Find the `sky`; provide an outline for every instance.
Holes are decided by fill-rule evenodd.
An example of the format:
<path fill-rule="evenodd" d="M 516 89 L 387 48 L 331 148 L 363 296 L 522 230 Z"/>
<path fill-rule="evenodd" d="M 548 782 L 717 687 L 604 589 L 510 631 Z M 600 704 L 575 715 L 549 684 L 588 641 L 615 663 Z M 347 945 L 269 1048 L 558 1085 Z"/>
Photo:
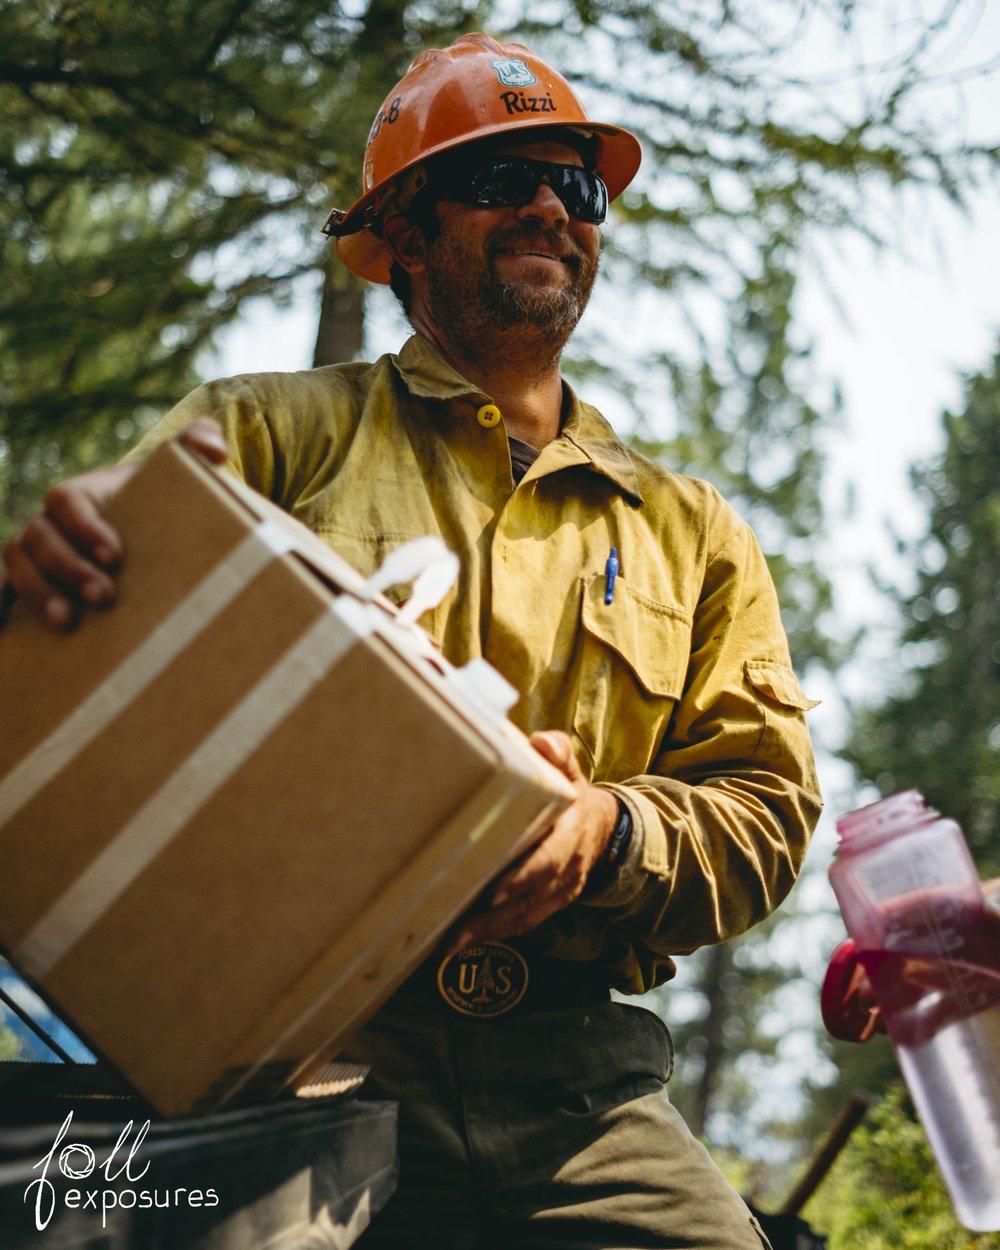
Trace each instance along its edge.
<path fill-rule="evenodd" d="M 838 379 L 845 395 L 842 427 L 829 436 L 826 491 L 830 526 L 822 545 L 834 581 L 837 613 L 846 636 L 861 624 L 866 627 L 861 646 L 835 680 L 816 674 L 814 696 L 825 699 L 813 721 L 820 744 L 835 744 L 845 731 L 845 700 L 878 702 L 884 681 L 897 670 L 899 659 L 892 603 L 875 591 L 870 571 L 906 588 L 913 571 L 895 548 L 893 535 L 911 539 L 925 532 L 925 519 L 910 487 L 911 465 L 937 456 L 943 448 L 942 413 L 962 410 L 965 378 L 987 367 L 1000 340 L 1000 189 L 995 185 L 970 195 L 967 212 L 919 195 L 899 203 L 890 246 L 879 251 L 857 237 L 824 246 L 821 256 L 832 288 L 844 305 L 838 312 L 816 271 L 804 275 L 798 319 L 814 342 L 817 372 Z M 1000 141 L 1000 5 L 970 5 L 970 21 L 939 69 L 942 74 L 974 65 L 991 65 L 989 72 L 941 89 L 938 106 L 961 120 L 960 129 L 972 143 Z M 823 751 L 819 768 L 828 806 L 811 854 L 813 864 L 828 864 L 835 842 L 832 818 L 846 807 L 878 797 L 871 791 L 858 792 L 846 770 Z M 815 884 L 817 904 L 832 902 Z"/>

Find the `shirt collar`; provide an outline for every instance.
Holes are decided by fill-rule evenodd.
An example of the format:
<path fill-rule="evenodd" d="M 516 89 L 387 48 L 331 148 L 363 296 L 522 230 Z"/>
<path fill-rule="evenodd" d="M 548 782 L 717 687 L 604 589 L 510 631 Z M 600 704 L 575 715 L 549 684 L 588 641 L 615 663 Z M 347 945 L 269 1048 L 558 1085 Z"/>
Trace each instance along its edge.
<path fill-rule="evenodd" d="M 572 464 L 588 464 L 637 502 L 643 502 L 633 459 L 607 420 L 594 407 L 581 402 L 573 390 L 564 382 L 568 405 L 568 415 L 558 439 L 544 449 L 545 466 L 536 465 L 531 472 L 545 472 Z M 399 376 L 412 394 L 418 397 L 442 400 L 466 400 L 480 404 L 491 399 L 456 371 L 422 335 L 414 333 L 392 359 Z M 558 463 L 552 466 L 553 452 Z"/>
<path fill-rule="evenodd" d="M 489 398 L 448 364 L 428 340 L 418 333 L 414 333 L 405 343 L 399 353 L 391 358 L 394 365 L 402 380 L 412 394 L 418 397 L 442 400 L 468 399 L 483 403 Z"/>
<path fill-rule="evenodd" d="M 559 438 L 573 445 L 590 463 L 594 470 L 601 473 L 640 504 L 642 499 L 636 468 L 630 454 L 609 423 L 597 409 L 580 401 L 573 390 L 564 382 L 569 411 Z"/>

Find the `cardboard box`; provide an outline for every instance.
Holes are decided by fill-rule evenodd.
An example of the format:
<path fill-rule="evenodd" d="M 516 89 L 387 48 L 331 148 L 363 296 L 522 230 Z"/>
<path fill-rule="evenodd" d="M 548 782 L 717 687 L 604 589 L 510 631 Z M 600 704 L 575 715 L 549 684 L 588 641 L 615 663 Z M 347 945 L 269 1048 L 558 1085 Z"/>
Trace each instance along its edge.
<path fill-rule="evenodd" d="M 115 607 L 87 614 L 77 631 L 57 636 L 18 606 L 0 638 L 0 947 L 90 1044 L 164 1115 L 219 1108 L 236 1097 L 266 1096 L 310 1076 L 418 964 L 488 880 L 536 838 L 572 798 L 572 790 L 504 717 L 480 705 L 463 674 L 442 660 L 423 631 L 403 623 L 354 570 L 273 505 L 173 444 L 153 454 L 107 509 L 127 548 Z"/>

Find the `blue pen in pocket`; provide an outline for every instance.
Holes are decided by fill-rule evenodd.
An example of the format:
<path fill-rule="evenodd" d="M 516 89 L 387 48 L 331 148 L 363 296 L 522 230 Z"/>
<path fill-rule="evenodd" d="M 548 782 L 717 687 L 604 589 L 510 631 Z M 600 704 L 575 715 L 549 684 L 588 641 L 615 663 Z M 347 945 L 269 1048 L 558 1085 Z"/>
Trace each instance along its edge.
<path fill-rule="evenodd" d="M 619 564 L 616 547 L 612 547 L 605 566 L 605 581 L 606 585 L 604 601 L 607 606 L 613 602 L 615 582 L 619 571 Z"/>

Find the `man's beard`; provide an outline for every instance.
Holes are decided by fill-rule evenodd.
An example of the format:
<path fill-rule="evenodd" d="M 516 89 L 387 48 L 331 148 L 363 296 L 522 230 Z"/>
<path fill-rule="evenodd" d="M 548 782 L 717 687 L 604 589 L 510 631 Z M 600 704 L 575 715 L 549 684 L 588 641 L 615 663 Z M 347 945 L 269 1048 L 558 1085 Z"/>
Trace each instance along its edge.
<path fill-rule="evenodd" d="M 438 236 L 428 250 L 427 298 L 432 317 L 467 354 L 474 357 L 496 348 L 494 336 L 516 328 L 526 348 L 532 342 L 542 343 L 557 356 L 580 319 L 587 304 L 597 272 L 597 260 L 579 247 L 566 231 L 558 227 L 528 227 L 517 222 L 491 239 L 485 255 L 470 256 L 454 237 Z M 548 250 L 567 258 L 564 262 L 569 280 L 558 284 L 505 281 L 496 272 L 495 257 L 514 248 Z"/>
<path fill-rule="evenodd" d="M 547 327 L 553 334 L 562 334 L 567 338 L 578 322 L 585 308 L 587 295 L 581 293 L 576 282 L 557 289 L 505 282 L 495 277 L 482 291 L 485 305 L 501 320 L 512 326 L 525 326 L 534 325 Z"/>

